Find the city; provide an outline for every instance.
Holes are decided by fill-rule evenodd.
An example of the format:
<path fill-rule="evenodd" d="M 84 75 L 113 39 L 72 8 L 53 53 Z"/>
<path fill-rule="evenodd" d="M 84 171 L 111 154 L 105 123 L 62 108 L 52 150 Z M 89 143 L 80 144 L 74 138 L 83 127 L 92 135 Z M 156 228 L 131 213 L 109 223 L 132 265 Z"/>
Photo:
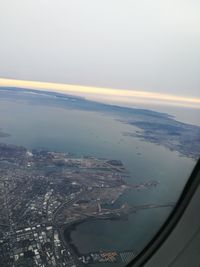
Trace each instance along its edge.
<path fill-rule="evenodd" d="M 0 260 L 1 266 L 81 266 L 91 263 L 114 262 L 119 261 L 125 262 L 134 257 L 134 251 L 104 251 L 92 252 L 86 255 L 81 255 L 74 245 L 64 237 L 64 231 L 74 225 L 90 219 L 118 219 L 126 216 L 141 209 L 145 209 L 161 207 L 173 207 L 174 203 L 168 203 L 164 205 L 156 205 L 150 204 L 137 207 L 132 207 L 125 203 L 121 207 L 113 208 L 112 205 L 126 190 L 140 190 L 146 188 L 154 187 L 158 185 L 158 181 L 150 181 L 137 185 L 129 185 L 124 181 L 128 174 L 120 160 L 108 160 L 85 156 L 81 157 L 77 157 L 68 153 L 62 153 L 39 150 L 28 150 L 22 147 L 12 145 L 0 144 L 0 167 L 1 171 L 0 184 L 0 202 L 2 208 L 0 212 Z"/>

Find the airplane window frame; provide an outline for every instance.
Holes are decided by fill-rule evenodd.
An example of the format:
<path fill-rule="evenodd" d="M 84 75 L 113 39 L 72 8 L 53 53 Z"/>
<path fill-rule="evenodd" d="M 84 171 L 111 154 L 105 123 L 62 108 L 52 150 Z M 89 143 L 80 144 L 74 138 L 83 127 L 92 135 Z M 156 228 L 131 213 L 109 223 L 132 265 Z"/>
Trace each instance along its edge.
<path fill-rule="evenodd" d="M 200 159 L 199 159 L 188 180 L 174 208 L 169 216 L 158 232 L 154 237 L 147 245 L 131 262 L 126 265 L 126 267 L 140 267 L 144 266 L 164 243 L 166 240 L 170 235 L 182 217 L 189 204 L 197 189 L 200 184 Z"/>

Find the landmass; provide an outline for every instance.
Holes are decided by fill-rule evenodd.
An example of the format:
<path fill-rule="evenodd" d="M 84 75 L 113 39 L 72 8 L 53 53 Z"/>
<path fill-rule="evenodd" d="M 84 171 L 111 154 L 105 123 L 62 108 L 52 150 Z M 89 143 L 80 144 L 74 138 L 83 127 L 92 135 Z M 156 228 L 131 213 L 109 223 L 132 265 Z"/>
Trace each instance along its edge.
<path fill-rule="evenodd" d="M 179 151 L 180 155 L 188 157 L 193 159 L 198 160 L 200 155 L 200 127 L 196 126 L 192 126 L 187 124 L 176 121 L 172 121 L 168 122 L 161 120 L 152 120 L 151 118 L 147 121 L 142 120 L 140 121 L 130 120 L 129 123 L 139 128 L 134 132 L 124 132 L 124 136 L 130 136 L 139 138 L 141 140 L 164 146 L 172 151 Z"/>
<path fill-rule="evenodd" d="M 9 137 L 10 135 L 10 134 L 3 132 L 0 128 L 0 138 Z"/>
<path fill-rule="evenodd" d="M 64 232 L 69 231 L 77 224 L 86 220 L 111 219 L 120 219 L 132 213 L 144 209 L 148 209 L 164 207 L 173 207 L 175 203 L 157 204 L 150 204 L 139 206 L 130 206 L 125 203 L 120 207 L 116 208 L 111 208 L 112 204 L 127 190 L 135 190 L 154 187 L 159 183 L 155 181 L 147 181 L 138 185 L 129 185 L 126 181 L 127 173 L 122 162 L 118 160 L 101 159 L 90 156 L 77 157 L 69 153 L 63 153 L 51 151 L 35 150 L 29 150 L 23 147 L 4 144 L 0 144 L 0 203 L 1 207 L 0 214 L 0 266 L 7 267 L 26 266 L 71 266 L 76 267 L 86 266 L 91 263 L 114 262 L 120 261 L 126 263 L 135 255 L 133 251 L 97 251 L 82 255 L 78 251 L 70 239 L 64 238 Z"/>
<path fill-rule="evenodd" d="M 88 100 L 84 98 L 55 92 L 40 91 L 32 89 L 28 89 L 8 87 L 0 87 L 0 96 L 4 99 L 13 99 L 16 101 L 20 101 L 25 100 L 36 105 L 59 107 L 67 109 L 76 109 L 80 110 L 100 112 L 106 115 L 110 115 L 121 122 L 134 126 L 132 131 L 122 133 L 126 135 L 138 138 L 141 140 L 164 146 L 170 150 L 179 152 L 181 156 L 189 157 L 195 160 L 198 160 L 200 156 L 200 126 L 189 124 L 177 121 L 174 117 L 167 114 L 150 110 L 144 109 L 123 107 L 115 105 L 111 105 Z"/>

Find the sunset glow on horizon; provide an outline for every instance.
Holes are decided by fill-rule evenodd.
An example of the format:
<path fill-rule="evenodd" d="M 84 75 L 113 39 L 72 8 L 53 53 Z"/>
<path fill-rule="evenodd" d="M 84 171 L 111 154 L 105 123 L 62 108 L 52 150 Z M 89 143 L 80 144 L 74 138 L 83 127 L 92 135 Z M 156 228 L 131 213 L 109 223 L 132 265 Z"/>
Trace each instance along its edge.
<path fill-rule="evenodd" d="M 161 104 L 187 107 L 196 108 L 200 109 L 200 98 L 189 97 L 155 92 L 149 92 L 137 90 L 116 89 L 112 88 L 105 88 L 89 86 L 75 85 L 71 84 L 55 83 L 35 81 L 21 80 L 0 78 L 0 87 L 19 87 L 29 89 L 33 89 L 49 91 L 53 91 L 76 95 L 85 97 L 92 100 L 97 100 L 115 103 L 120 103 L 118 102 L 129 104 L 139 103 L 148 104 Z"/>

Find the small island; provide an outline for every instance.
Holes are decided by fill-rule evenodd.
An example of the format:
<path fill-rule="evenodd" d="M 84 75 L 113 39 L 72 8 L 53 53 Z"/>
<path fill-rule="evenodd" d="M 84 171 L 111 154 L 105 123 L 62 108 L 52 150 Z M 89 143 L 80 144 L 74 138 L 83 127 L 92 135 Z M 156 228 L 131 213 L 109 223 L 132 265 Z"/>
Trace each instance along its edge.
<path fill-rule="evenodd" d="M 10 134 L 6 133 L 2 131 L 1 130 L 0 128 L 0 138 L 9 137 L 10 137 Z"/>

